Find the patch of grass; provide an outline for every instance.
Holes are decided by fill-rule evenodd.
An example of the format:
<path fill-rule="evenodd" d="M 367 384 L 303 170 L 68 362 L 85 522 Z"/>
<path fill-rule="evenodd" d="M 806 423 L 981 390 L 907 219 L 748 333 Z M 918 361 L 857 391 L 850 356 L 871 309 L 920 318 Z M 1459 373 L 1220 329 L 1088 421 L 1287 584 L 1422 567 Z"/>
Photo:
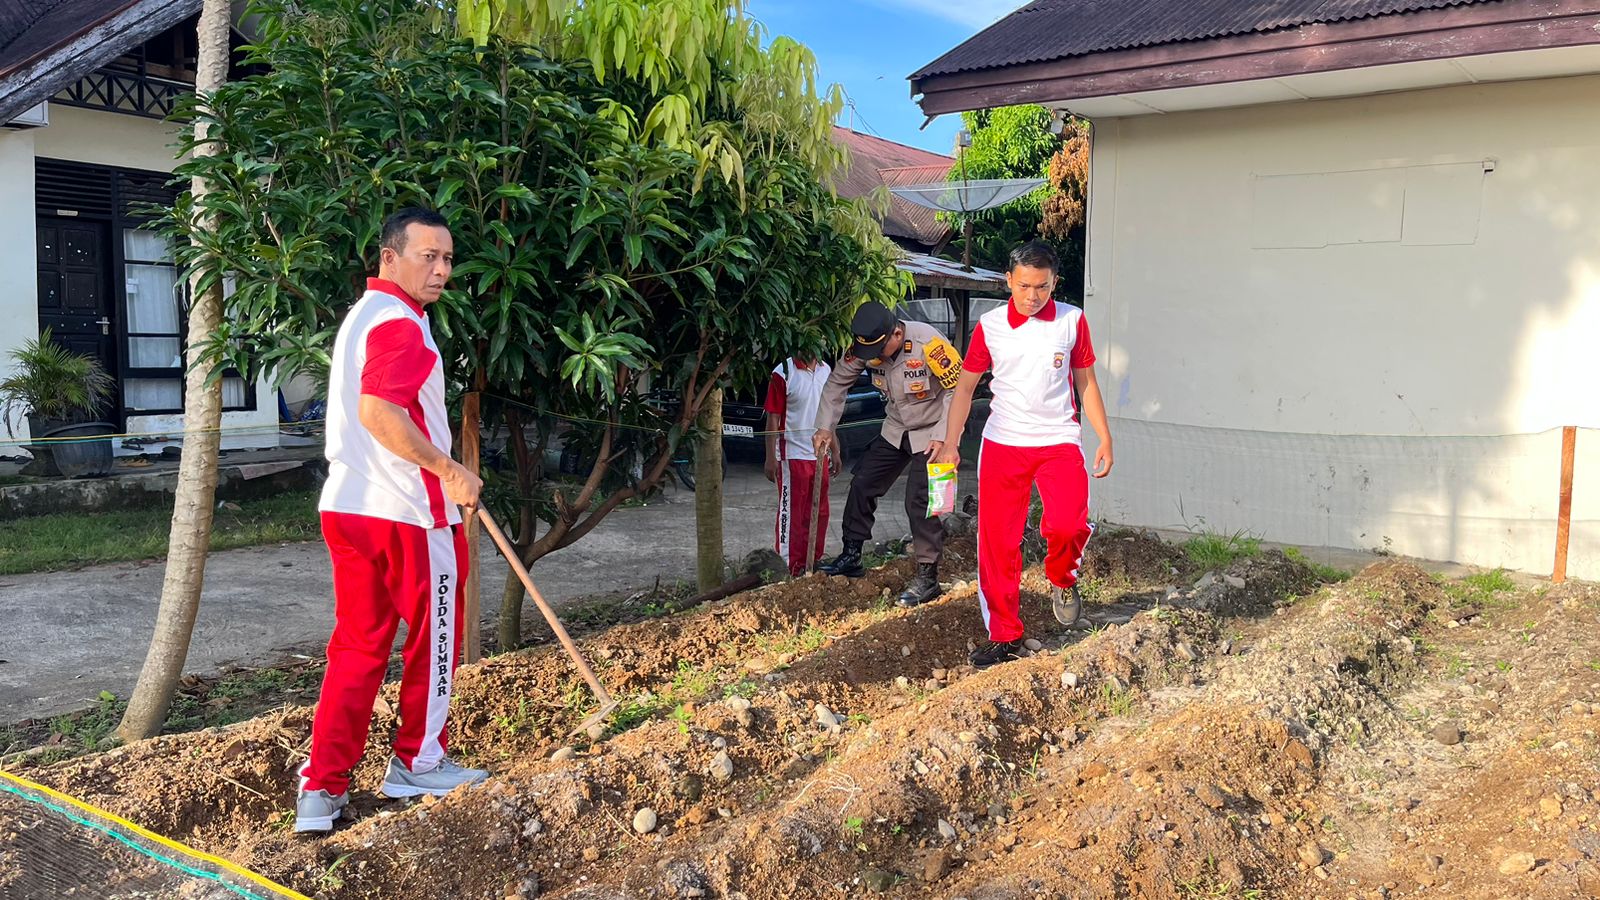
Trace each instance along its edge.
<path fill-rule="evenodd" d="M 1191 561 L 1202 567 L 1210 569 L 1223 568 L 1239 559 L 1258 556 L 1261 551 L 1261 540 L 1240 531 L 1227 535 L 1210 531 L 1201 533 L 1181 544 L 1182 548 Z"/>
<path fill-rule="evenodd" d="M 687 735 L 689 732 L 689 726 L 692 721 L 693 715 L 689 710 L 686 705 L 679 703 L 668 716 L 675 721 L 681 734 Z"/>
<path fill-rule="evenodd" d="M 1291 560 L 1301 563 L 1311 570 L 1322 583 L 1337 583 L 1345 581 L 1354 576 L 1351 572 L 1331 566 L 1319 563 L 1306 556 L 1303 551 L 1293 546 L 1284 548 L 1284 555 Z"/>
<path fill-rule="evenodd" d="M 680 660 L 670 686 L 671 697 L 682 700 L 696 700 L 712 692 L 718 685 L 718 671 L 713 668 L 703 670 L 695 668 L 688 660 Z"/>
<path fill-rule="evenodd" d="M 1133 709 L 1133 698 L 1131 690 L 1118 691 L 1109 683 L 1101 683 L 1101 698 L 1106 706 L 1108 715 L 1115 716 L 1127 715 Z"/>
<path fill-rule="evenodd" d="M 746 678 L 725 687 L 722 694 L 726 698 L 737 696 L 746 699 L 751 699 L 760 691 L 760 685 L 753 680 Z"/>
<path fill-rule="evenodd" d="M 880 553 L 873 544 L 874 549 L 868 550 L 862 553 L 863 566 L 869 569 L 874 569 L 894 560 L 905 556 L 907 545 L 900 541 L 896 540 L 884 544 Z"/>
<path fill-rule="evenodd" d="M 119 699 L 109 691 L 101 691 L 94 706 L 82 712 L 55 717 L 50 722 L 50 733 L 53 738 L 60 737 L 62 745 L 75 745 L 75 752 L 91 752 L 99 748 L 100 743 L 113 734 L 126 708 L 126 702 Z"/>
<path fill-rule="evenodd" d="M 815 625 L 808 625 L 805 629 L 795 635 L 771 635 L 763 638 L 757 645 L 760 650 L 766 653 L 779 655 L 787 653 L 798 654 L 815 652 L 827 644 L 830 635 Z"/>
<path fill-rule="evenodd" d="M 20 518 L 0 523 L 0 575 L 67 570 L 101 563 L 162 558 L 166 555 L 172 511 L 169 505 L 91 513 L 70 513 Z M 223 508 L 216 510 L 210 547 L 213 551 L 275 543 L 316 540 L 320 532 L 316 491 L 288 493 L 260 500 L 241 502 L 238 510 Z"/>
<path fill-rule="evenodd" d="M 1513 664 L 1506 660 L 1498 660 L 1495 664 L 1497 670 L 1502 673 L 1508 673 L 1512 671 L 1514 667 Z"/>
<path fill-rule="evenodd" d="M 1445 586 L 1445 592 L 1459 605 L 1499 609 L 1509 609 L 1518 605 L 1515 598 L 1516 586 L 1507 572 L 1501 568 L 1467 576 Z"/>

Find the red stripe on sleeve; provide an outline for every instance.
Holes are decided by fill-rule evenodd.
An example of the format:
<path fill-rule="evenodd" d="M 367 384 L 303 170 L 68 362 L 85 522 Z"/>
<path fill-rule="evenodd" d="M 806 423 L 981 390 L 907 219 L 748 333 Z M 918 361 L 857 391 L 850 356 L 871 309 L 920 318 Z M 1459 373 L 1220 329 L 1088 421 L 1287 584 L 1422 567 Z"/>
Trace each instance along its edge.
<path fill-rule="evenodd" d="M 411 406 L 439 360 L 436 354 L 427 348 L 419 326 L 410 319 L 397 319 L 377 325 L 367 335 L 367 356 L 361 375 L 361 394 L 377 397 L 402 407 Z"/>
<path fill-rule="evenodd" d="M 786 414 L 787 398 L 787 388 L 785 378 L 774 371 L 769 381 L 764 408 L 767 413 L 774 414 L 781 418 Z"/>
<path fill-rule="evenodd" d="M 986 343 L 985 334 L 981 322 L 975 326 L 962 366 L 965 371 L 981 374 L 988 371 L 992 366 L 992 359 Z"/>
<path fill-rule="evenodd" d="M 1080 313 L 1077 324 L 1077 332 L 1071 355 L 1071 367 L 1075 369 L 1089 368 L 1097 361 L 1093 348 L 1086 316 Z"/>

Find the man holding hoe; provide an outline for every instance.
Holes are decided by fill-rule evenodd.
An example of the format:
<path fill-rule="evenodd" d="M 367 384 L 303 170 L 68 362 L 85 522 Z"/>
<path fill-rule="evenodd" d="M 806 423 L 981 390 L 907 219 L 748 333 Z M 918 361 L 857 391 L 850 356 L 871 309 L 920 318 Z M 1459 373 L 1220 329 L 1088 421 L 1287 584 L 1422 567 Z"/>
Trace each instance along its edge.
<path fill-rule="evenodd" d="M 1084 549 L 1094 529 L 1088 518 L 1089 482 L 1080 442 L 1081 424 L 1076 393 L 1082 392 L 1082 410 L 1099 437 L 1093 477 L 1108 476 L 1113 466 L 1112 439 L 1094 368 L 1095 358 L 1087 322 L 1081 310 L 1052 299 L 1060 263 L 1052 247 L 1036 240 L 1012 251 L 1007 279 L 1012 295 L 1009 303 L 982 316 L 973 334 L 955 392 L 939 462 L 957 464 L 959 440 L 967 421 L 975 389 L 985 372 L 993 371 L 993 394 L 978 465 L 979 606 L 991 641 L 971 654 L 971 663 L 981 669 L 1022 655 L 1024 627 L 1020 617 L 1021 545 L 1033 488 L 1037 485 L 1044 509 L 1040 528 L 1047 543 L 1046 574 L 1052 586 L 1052 610 L 1059 623 L 1072 626 L 1081 615 L 1082 601 L 1076 583 Z"/>
<path fill-rule="evenodd" d="M 429 209 L 407 208 L 390 215 L 381 231 L 379 272 L 347 315 L 335 341 L 330 370 L 326 453 L 330 466 L 319 506 L 323 534 L 332 558 L 336 619 L 307 762 L 302 768 L 295 832 L 329 832 L 348 802 L 350 775 L 365 749 L 374 702 L 383 681 L 398 622 L 406 621 L 398 728 L 381 792 L 391 797 L 445 794 L 456 787 L 485 780 L 488 772 L 461 767 L 446 757 L 448 713 L 461 630 L 461 587 L 466 578 L 467 555 L 460 508 L 474 509 L 483 483 L 477 475 L 452 459 L 442 359 L 433 339 L 426 308 L 438 300 L 453 268 L 453 240 L 445 219 Z"/>

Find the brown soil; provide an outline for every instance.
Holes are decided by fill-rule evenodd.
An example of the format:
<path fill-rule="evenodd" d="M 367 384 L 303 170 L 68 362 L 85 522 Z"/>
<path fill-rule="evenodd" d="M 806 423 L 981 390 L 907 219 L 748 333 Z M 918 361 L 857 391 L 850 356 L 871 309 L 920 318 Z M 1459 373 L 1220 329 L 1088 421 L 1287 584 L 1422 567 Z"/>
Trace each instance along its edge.
<path fill-rule="evenodd" d="M 610 627 L 581 641 L 611 691 L 628 700 L 601 741 L 567 736 L 591 706 L 563 655 L 544 647 L 461 669 L 454 718 L 454 753 L 496 772 L 489 784 L 426 803 L 394 802 L 373 796 L 393 724 L 393 685 L 380 699 L 349 822 L 325 839 L 292 836 L 293 770 L 304 754 L 310 711 L 290 709 L 221 730 L 170 736 L 25 774 L 318 897 L 715 897 L 790 900 L 885 893 L 906 898 L 1123 897 L 1158 898 L 1589 897 L 1600 885 L 1595 774 L 1600 695 L 1600 591 L 1590 585 L 1493 590 L 1476 583 L 1445 585 L 1406 563 L 1382 561 L 1345 583 L 1319 587 L 1306 568 L 1275 553 L 1237 562 L 1200 586 L 1181 553 L 1145 535 L 1097 536 L 1086 561 L 1092 629 L 1062 629 L 1052 621 L 1036 570 L 1025 579 L 1024 617 L 1043 648 L 1034 656 L 977 673 L 964 665 L 970 642 L 982 639 L 973 584 L 959 581 L 942 600 L 908 613 L 890 605 L 911 569 L 900 560 L 858 581 L 817 577 L 765 588 L 672 616 Z M 971 573 L 971 541 L 953 545 L 946 574 Z M 648 806 L 660 825 L 641 835 L 630 824 Z M 1458 726 L 1465 740 L 1441 744 L 1438 725 Z M 715 768 L 724 752 L 734 771 L 723 779 Z M 1531 871 L 1508 864 L 1528 853 Z"/>

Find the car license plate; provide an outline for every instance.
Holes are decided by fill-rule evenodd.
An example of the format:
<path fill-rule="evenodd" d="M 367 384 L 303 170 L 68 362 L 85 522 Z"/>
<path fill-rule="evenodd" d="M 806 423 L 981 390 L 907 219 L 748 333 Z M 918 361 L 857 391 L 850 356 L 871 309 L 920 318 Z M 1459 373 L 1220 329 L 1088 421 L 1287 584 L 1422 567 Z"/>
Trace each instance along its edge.
<path fill-rule="evenodd" d="M 723 424 L 723 435 L 750 436 L 754 434 L 754 430 L 752 426 L 732 424 Z"/>

